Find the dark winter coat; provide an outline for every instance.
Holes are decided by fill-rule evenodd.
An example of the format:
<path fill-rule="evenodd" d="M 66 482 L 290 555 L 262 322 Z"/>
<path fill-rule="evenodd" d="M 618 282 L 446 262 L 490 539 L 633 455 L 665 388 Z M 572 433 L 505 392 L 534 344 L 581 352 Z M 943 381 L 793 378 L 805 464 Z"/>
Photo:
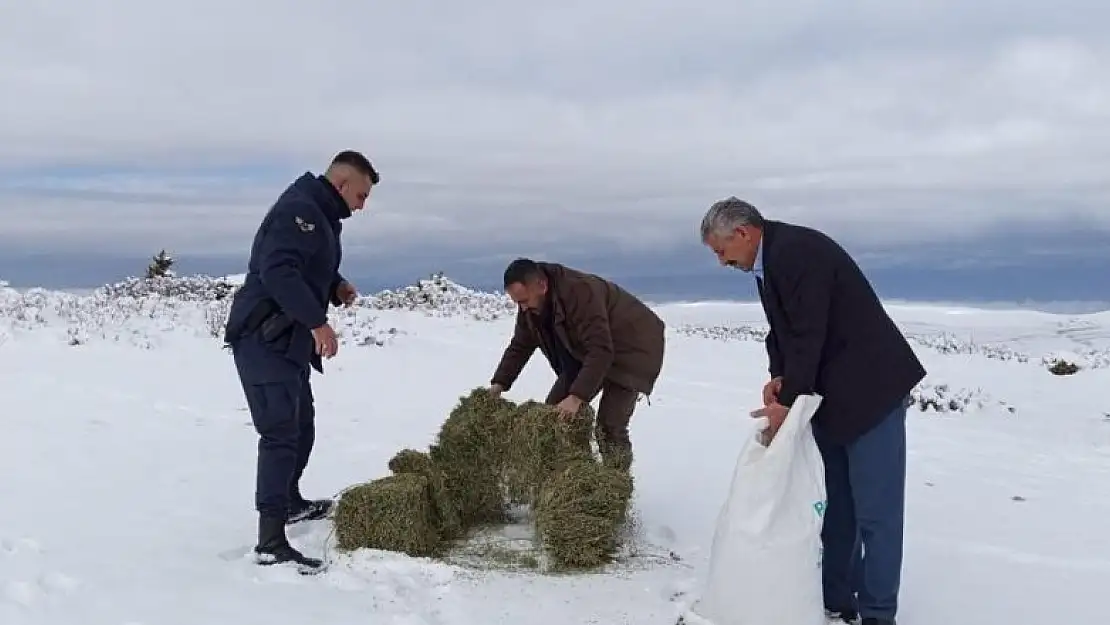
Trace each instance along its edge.
<path fill-rule="evenodd" d="M 651 394 L 662 367 L 665 339 L 665 324 L 648 306 L 619 286 L 602 278 L 554 263 L 540 262 L 539 266 L 547 278 L 554 334 L 572 358 L 577 372 L 570 384 L 569 394 L 590 402 L 608 381 L 647 395 Z M 514 333 L 490 382 L 509 389 L 538 347 L 552 363 L 563 363 L 558 346 L 552 344 L 541 330 L 539 315 L 521 310 L 517 314 Z"/>
<path fill-rule="evenodd" d="M 763 278 L 757 281 L 763 307 L 771 327 L 766 342 L 771 377 L 783 376 L 780 404 L 790 406 L 799 394 L 815 392 L 823 396 L 823 401 L 813 421 L 834 442 L 848 443 L 865 433 L 902 402 L 927 373 L 915 352 L 886 311 L 866 277 L 848 253 L 830 237 L 812 228 L 768 220 L 763 231 Z"/>
<path fill-rule="evenodd" d="M 309 365 L 322 372 L 322 363 L 315 352 L 311 329 L 326 324 L 328 303 L 340 304 L 335 291 L 343 279 L 339 272 L 342 255 L 341 239 L 342 221 L 351 215 L 350 210 L 331 182 L 306 172 L 286 189 L 265 216 L 253 240 L 245 282 L 235 295 L 228 318 L 225 339 L 232 348 L 247 383 L 260 383 L 291 380 L 302 374 Z"/>

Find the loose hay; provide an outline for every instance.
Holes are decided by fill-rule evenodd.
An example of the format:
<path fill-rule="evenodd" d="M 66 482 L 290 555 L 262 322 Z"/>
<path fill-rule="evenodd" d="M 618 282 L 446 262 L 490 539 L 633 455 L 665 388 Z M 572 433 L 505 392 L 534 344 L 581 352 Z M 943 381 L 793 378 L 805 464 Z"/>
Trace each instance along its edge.
<path fill-rule="evenodd" d="M 336 529 L 337 546 L 344 551 L 365 548 L 402 552 L 414 557 L 426 557 L 438 554 L 440 542 L 430 484 L 426 476 L 413 473 L 403 473 L 374 480 L 347 490 L 337 503 L 334 521 Z"/>
<path fill-rule="evenodd" d="M 545 559 L 540 541 L 530 515 L 526 514 L 512 518 L 505 525 L 492 525 L 477 529 L 464 541 L 455 544 L 445 556 L 445 561 L 450 564 L 476 570 L 525 571 L 543 572 Z M 524 512 L 519 507 L 516 512 Z"/>
<path fill-rule="evenodd" d="M 572 462 L 593 459 L 593 452 L 590 444 L 595 416 L 591 406 L 585 403 L 575 415 L 568 417 L 561 417 L 553 406 L 534 402 L 526 402 L 517 409 L 509 434 L 509 441 L 506 456 L 505 478 L 511 500 L 515 502 L 534 504 L 540 487 L 554 472 Z"/>
<path fill-rule="evenodd" d="M 633 486 L 631 475 L 623 471 L 605 466 L 595 460 L 581 459 L 567 464 L 545 481 L 540 491 L 535 511 L 536 528 L 555 569 L 591 568 L 610 562 L 619 545 L 622 527 L 626 519 Z"/>
<path fill-rule="evenodd" d="M 388 468 L 395 474 L 413 474 L 425 476 L 429 480 L 430 491 L 436 514 L 436 524 L 441 540 L 452 540 L 461 536 L 464 529 L 460 519 L 461 505 L 458 499 L 447 486 L 447 479 L 444 471 L 434 463 L 429 454 L 411 449 L 404 449 L 396 454 L 388 463 Z"/>
<path fill-rule="evenodd" d="M 504 498 L 501 483 L 506 445 L 508 441 L 507 431 L 513 415 L 513 404 L 506 400 L 492 397 L 487 389 L 477 388 L 461 399 L 442 426 L 436 443 L 430 447 L 430 457 L 444 472 L 447 488 L 457 500 L 460 521 L 464 527 L 501 521 L 504 514 Z"/>

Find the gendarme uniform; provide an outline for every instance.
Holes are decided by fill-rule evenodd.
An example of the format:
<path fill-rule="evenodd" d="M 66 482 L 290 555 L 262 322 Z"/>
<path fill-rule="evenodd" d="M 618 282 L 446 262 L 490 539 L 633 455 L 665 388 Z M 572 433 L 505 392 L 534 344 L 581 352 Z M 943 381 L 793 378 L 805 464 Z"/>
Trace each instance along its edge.
<path fill-rule="evenodd" d="M 322 374 L 322 360 L 315 352 L 311 330 L 326 323 L 329 303 L 340 305 L 336 290 L 343 279 L 340 274 L 342 221 L 352 214 L 346 203 L 328 179 L 306 172 L 286 189 L 265 216 L 253 240 L 245 282 L 235 294 L 227 322 L 224 340 L 230 346 L 255 428 L 259 436 L 255 504 L 259 517 L 259 537 L 255 552 L 270 562 L 292 561 L 315 568 L 321 561 L 303 556 L 290 545 L 285 534 L 286 522 L 325 517 L 331 501 L 308 501 L 302 497 L 298 485 L 314 444 L 314 404 L 310 381 L 310 366 Z"/>

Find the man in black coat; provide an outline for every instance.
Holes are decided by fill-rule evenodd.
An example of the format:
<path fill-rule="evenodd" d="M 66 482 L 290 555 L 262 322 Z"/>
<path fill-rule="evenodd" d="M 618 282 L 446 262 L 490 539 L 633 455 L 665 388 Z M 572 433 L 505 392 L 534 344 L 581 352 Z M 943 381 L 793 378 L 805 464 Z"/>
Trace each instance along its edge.
<path fill-rule="evenodd" d="M 826 234 L 806 227 L 765 219 L 751 204 L 732 197 L 715 203 L 706 214 L 701 225 L 702 242 L 712 249 L 722 264 L 754 274 L 770 330 L 766 338 L 770 378 L 763 390 L 764 407 L 755 414 L 767 417 L 771 436 L 780 428 L 793 401 L 801 394 L 817 393 L 824 398 L 813 420 L 813 431 L 824 460 L 828 501 L 823 523 L 823 586 L 826 609 L 835 617 L 850 623 L 861 616 L 863 625 L 894 625 L 902 566 L 906 456 L 905 422 L 910 392 L 926 375 L 925 369 L 851 256 Z"/>
<path fill-rule="evenodd" d="M 285 534 L 285 524 L 324 517 L 330 510 L 331 500 L 306 500 L 300 493 L 299 480 L 307 464 L 315 439 L 313 396 L 309 380 L 310 367 L 322 373 L 322 359 L 334 357 L 338 350 L 337 336 L 327 321 L 328 304 L 352 304 L 358 291 L 338 272 L 342 256 L 341 238 L 342 221 L 362 209 L 379 176 L 368 160 L 356 151 L 339 152 L 323 175 L 303 174 L 285 190 L 265 216 L 253 240 L 245 282 L 235 294 L 228 317 L 224 340 L 231 348 L 254 425 L 259 436 L 255 504 L 259 516 L 258 541 L 255 550 L 261 564 L 292 562 L 316 570 L 323 562 L 305 556 L 290 545 Z"/>

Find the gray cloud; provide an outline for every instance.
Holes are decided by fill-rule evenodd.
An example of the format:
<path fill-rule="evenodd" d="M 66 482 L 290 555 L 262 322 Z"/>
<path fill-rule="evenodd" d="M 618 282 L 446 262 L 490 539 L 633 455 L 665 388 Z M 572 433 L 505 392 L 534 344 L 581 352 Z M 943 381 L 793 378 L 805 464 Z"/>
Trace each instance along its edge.
<path fill-rule="evenodd" d="M 713 200 L 736 193 L 764 207 L 769 215 L 816 224 L 862 242 L 896 244 L 954 236 L 975 237 L 1003 225 L 1038 223 L 1110 228 L 1110 46 L 1104 43 L 1110 4 L 1080 0 L 1058 3 L 938 0 L 931 2 L 681 2 L 596 0 L 543 5 L 495 0 L 458 4 L 417 0 L 401 3 L 243 1 L 227 4 L 204 0 L 175 6 L 121 0 L 95 2 L 7 3 L 0 10 L 0 92 L 14 95 L 0 99 L 0 167 L 10 168 L 9 182 L 38 167 L 118 167 L 121 173 L 0 184 L 1 243 L 45 239 L 85 246 L 149 248 L 151 243 L 214 253 L 243 248 L 261 213 L 287 180 L 349 146 L 365 150 L 384 173 L 370 216 L 351 222 L 349 244 L 377 250 L 475 240 L 475 252 L 498 245 L 557 251 L 611 246 L 618 253 L 689 245 L 701 213 Z M 278 176 L 170 174 L 179 169 L 235 167 L 272 163 Z"/>

